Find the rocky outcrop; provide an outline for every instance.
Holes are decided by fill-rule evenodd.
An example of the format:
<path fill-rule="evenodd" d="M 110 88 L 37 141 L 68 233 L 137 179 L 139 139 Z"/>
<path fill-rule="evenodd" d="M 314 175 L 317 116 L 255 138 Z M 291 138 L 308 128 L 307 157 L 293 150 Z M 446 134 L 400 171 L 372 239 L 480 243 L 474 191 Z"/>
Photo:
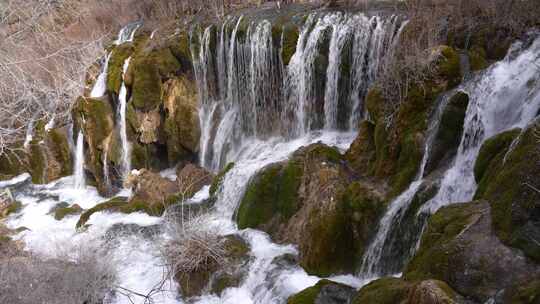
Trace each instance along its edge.
<path fill-rule="evenodd" d="M 361 123 L 360 134 L 346 154 L 357 174 L 377 179 L 378 183 L 387 184 L 391 187 L 389 196 L 394 197 L 404 191 L 417 174 L 424 151 L 425 133 L 428 126 L 430 114 L 433 109 L 438 96 L 442 93 L 456 86 L 461 80 L 461 72 L 459 56 L 455 49 L 447 46 L 441 46 L 431 50 L 430 59 L 433 70 L 426 75 L 426 79 L 422 85 L 416 84 L 410 84 L 407 96 L 400 102 L 393 100 L 387 100 L 383 91 L 377 86 L 371 88 L 368 93 L 365 102 L 370 121 Z M 387 105 L 397 104 L 400 106 L 396 109 L 388 109 Z M 452 110 L 448 109 L 449 116 L 448 123 L 452 123 Z M 458 108 L 462 108 L 461 103 L 457 102 Z M 387 118 L 393 117 L 391 124 Z M 441 139 L 447 135 L 441 134 Z"/>
<path fill-rule="evenodd" d="M 71 175 L 72 171 L 72 157 L 69 144 L 67 127 L 46 129 L 44 121 L 39 121 L 35 125 L 32 135 L 32 139 L 25 146 L 21 143 L 12 151 L 8 151 L 0 156 L 0 178 L 8 179 L 20 174 L 27 172 L 31 174 L 33 183 L 38 184 L 44 184 L 65 176 Z"/>
<path fill-rule="evenodd" d="M 457 295 L 447 284 L 441 281 L 433 280 L 429 280 L 413 282 L 406 281 L 398 278 L 383 278 L 372 282 L 362 288 L 351 303 L 354 304 L 371 303 L 376 304 L 393 304 L 397 303 L 406 304 L 449 304 L 466 303 L 461 296 Z"/>
<path fill-rule="evenodd" d="M 521 249 L 529 257 L 540 263 L 540 204 L 540 153 L 538 139 L 538 120 L 522 131 L 516 130 L 506 132 L 486 141 L 482 147 L 477 161 L 475 165 L 475 176 L 479 186 L 475 198 L 480 199 L 486 199 L 491 203 L 493 227 L 498 237 L 507 245 Z"/>
<path fill-rule="evenodd" d="M 538 278 L 540 274 L 540 267 L 527 258 L 520 252 L 512 249 L 503 244 L 496 235 L 493 228 L 492 215 L 492 209 L 487 201 L 477 201 L 469 203 L 453 205 L 442 209 L 433 215 L 423 236 L 419 250 L 407 266 L 404 275 L 406 280 L 438 279 L 448 283 L 456 292 L 479 303 L 483 303 L 488 300 L 497 297 L 513 286 L 520 286 Z"/>
<path fill-rule="evenodd" d="M 287 304 L 345 304 L 350 303 L 356 291 L 355 289 L 349 286 L 324 279 L 318 282 L 317 284 L 302 291 L 288 298 Z"/>
<path fill-rule="evenodd" d="M 296 151 L 289 161 L 270 165 L 259 172 L 250 182 L 237 211 L 237 221 L 240 228 L 256 228 L 268 232 L 276 242 L 293 243 L 299 245 L 300 263 L 309 273 L 323 275 L 349 271 L 354 268 L 373 232 L 372 228 L 384 210 L 383 195 L 378 188 L 370 184 L 357 182 L 351 184 L 352 178 L 341 154 L 336 149 L 320 144 L 315 144 Z"/>

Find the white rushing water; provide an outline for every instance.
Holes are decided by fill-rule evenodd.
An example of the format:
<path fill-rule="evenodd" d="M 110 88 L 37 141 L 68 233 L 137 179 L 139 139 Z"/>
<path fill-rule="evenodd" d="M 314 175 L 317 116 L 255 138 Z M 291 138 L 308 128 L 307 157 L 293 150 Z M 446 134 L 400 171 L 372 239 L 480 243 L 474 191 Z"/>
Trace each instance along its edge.
<path fill-rule="evenodd" d="M 118 116 L 117 123 L 119 130 L 121 142 L 121 146 L 122 176 L 124 180 L 128 175 L 131 171 L 131 148 L 130 144 L 128 140 L 127 131 L 127 120 L 126 116 L 127 104 L 127 89 L 124 80 L 122 80 L 121 88 L 120 89 L 118 99 L 119 97 Z M 128 69 L 131 58 L 128 58 L 124 63 L 123 68 L 123 72 L 122 79 L 126 73 Z"/>
<path fill-rule="evenodd" d="M 202 166 L 216 171 L 232 160 L 244 143 L 255 139 L 266 140 L 275 136 L 280 136 L 292 139 L 302 137 L 314 130 L 343 131 L 355 131 L 363 109 L 363 99 L 367 88 L 378 72 L 379 64 L 391 49 L 401 23 L 398 17 L 375 17 L 369 18 L 362 14 L 329 13 L 310 15 L 300 30 L 295 52 L 286 67 L 282 58 L 284 33 L 279 41 L 275 41 L 272 24 L 265 20 L 253 21 L 246 17 L 227 19 L 219 29 L 213 26 L 200 30 L 196 28 L 192 33 L 192 51 L 201 107 L 200 116 L 202 135 L 200 143 L 200 158 Z"/>
<path fill-rule="evenodd" d="M 77 141 L 75 147 L 74 170 L 75 188 L 79 189 L 83 189 L 86 185 L 85 181 L 84 164 L 84 137 L 82 131 L 79 131 L 77 138 Z"/>

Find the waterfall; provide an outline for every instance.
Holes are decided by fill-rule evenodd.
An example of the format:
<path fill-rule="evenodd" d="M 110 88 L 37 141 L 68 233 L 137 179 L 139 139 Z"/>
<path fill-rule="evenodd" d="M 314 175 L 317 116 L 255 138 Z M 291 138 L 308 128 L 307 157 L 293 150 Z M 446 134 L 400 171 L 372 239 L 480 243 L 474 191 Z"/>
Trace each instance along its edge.
<path fill-rule="evenodd" d="M 75 160 L 74 164 L 75 178 L 75 188 L 79 189 L 83 189 L 85 186 L 84 163 L 84 137 L 82 131 L 79 131 L 75 148 Z"/>
<path fill-rule="evenodd" d="M 121 151 L 122 171 L 122 175 L 125 180 L 131 171 L 131 147 L 127 135 L 127 121 L 126 116 L 127 100 L 127 96 L 128 92 L 124 81 L 122 83 L 119 93 L 119 104 L 117 124 L 119 126 L 119 130 L 121 142 Z M 123 69 L 123 75 L 125 75 L 128 69 L 131 58 L 129 58 L 124 62 Z"/>
<path fill-rule="evenodd" d="M 474 176 L 474 165 L 481 147 L 485 140 L 495 135 L 514 128 L 523 128 L 533 121 L 540 109 L 540 85 L 538 85 L 538 70 L 537 66 L 540 62 L 540 36 L 526 48 L 523 43 L 516 43 L 509 52 L 505 60 L 494 65 L 486 71 L 476 75 L 456 89 L 469 94 L 469 104 L 466 114 L 463 133 L 458 152 L 451 167 L 444 174 L 441 180 L 439 189 L 435 196 L 421 207 L 416 216 L 420 233 L 406 250 L 412 255 L 418 247 L 429 216 L 441 208 L 454 203 L 471 201 L 477 188 Z M 394 200 L 380 222 L 377 233 L 364 256 L 360 273 L 364 277 L 375 277 L 399 272 L 403 264 L 385 260 L 385 256 L 391 256 L 388 252 L 396 250 L 393 238 L 400 237 L 402 231 L 391 236 L 394 228 L 399 227 L 399 223 L 423 181 L 424 170 L 429 152 L 429 139 L 426 145 L 420 173 L 408 189 Z M 432 135 L 436 129 L 427 132 Z M 452 95 L 451 91 L 445 98 Z"/>
<path fill-rule="evenodd" d="M 384 252 L 395 250 L 393 240 L 390 236 L 393 228 L 398 226 L 399 223 L 403 218 L 413 199 L 423 182 L 424 174 L 429 157 L 430 148 L 437 132 L 442 112 L 450 99 L 453 95 L 454 91 L 452 91 L 439 97 L 437 103 L 437 107 L 429 125 L 427 132 L 428 136 L 424 144 L 424 151 L 419 170 L 414 180 L 405 191 L 393 200 L 391 202 L 387 211 L 380 221 L 374 238 L 368 247 L 363 257 L 359 273 L 364 278 L 373 278 L 380 275 L 393 274 L 396 268 L 402 267 L 402 261 L 385 261 L 383 257 Z"/>
<path fill-rule="evenodd" d="M 296 43 L 296 50 L 286 67 L 283 60 L 283 36 L 274 35 L 275 25 L 266 20 L 250 20 L 246 17 L 225 20 L 220 27 L 210 26 L 202 30 L 194 27 L 191 36 L 191 50 L 194 60 L 194 67 L 201 107 L 199 112 L 202 132 L 200 147 L 201 165 L 215 171 L 234 159 L 247 143 L 254 139 L 267 140 L 273 137 L 292 139 L 299 138 L 317 130 L 340 131 L 355 131 L 363 109 L 362 101 L 369 85 L 375 79 L 380 63 L 392 46 L 402 22 L 396 16 L 367 18 L 364 14 L 329 13 L 309 15 L 299 32 L 299 37 Z"/>
<path fill-rule="evenodd" d="M 445 174 L 438 194 L 421 208 L 420 212 L 432 214 L 445 205 L 457 202 L 470 201 L 473 197 L 477 187 L 474 177 L 474 165 L 480 149 L 485 140 L 495 135 L 514 128 L 524 128 L 537 116 L 540 106 L 540 87 L 538 83 L 538 67 L 540 63 L 540 37 L 537 37 L 528 48 L 522 43 L 515 44 L 510 51 L 504 61 L 498 63 L 488 70 L 486 74 L 470 82 L 463 89 L 469 94 L 471 104 L 467 111 L 464 127 L 464 132 L 454 164 Z"/>
<path fill-rule="evenodd" d="M 111 54 L 109 52 L 105 58 L 101 73 L 98 76 L 95 83 L 90 95 L 90 97 L 94 98 L 98 98 L 104 96 L 106 92 L 106 88 L 107 74 L 109 62 Z"/>

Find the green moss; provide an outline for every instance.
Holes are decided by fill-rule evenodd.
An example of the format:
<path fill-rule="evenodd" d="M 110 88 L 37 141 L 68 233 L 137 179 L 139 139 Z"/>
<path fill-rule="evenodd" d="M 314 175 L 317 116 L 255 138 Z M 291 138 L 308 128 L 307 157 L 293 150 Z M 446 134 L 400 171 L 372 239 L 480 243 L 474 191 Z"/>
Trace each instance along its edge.
<path fill-rule="evenodd" d="M 214 178 L 211 185 L 209 192 L 211 197 L 215 196 L 220 187 L 223 180 L 227 173 L 234 167 L 235 163 L 231 162 L 226 165 L 225 168 L 220 171 Z"/>
<path fill-rule="evenodd" d="M 474 219 L 476 215 L 484 213 L 484 211 L 479 209 L 479 204 L 474 202 L 465 204 L 457 204 L 442 208 L 429 219 L 428 226 L 422 237 L 421 245 L 416 254 L 407 266 L 404 277 L 408 280 L 424 279 L 428 279 L 432 278 L 444 281 L 448 281 L 447 275 L 451 266 L 450 259 L 462 249 L 452 242 Z"/>
<path fill-rule="evenodd" d="M 29 167 L 30 173 L 32 177 L 32 182 L 35 184 L 43 184 L 47 182 L 46 170 L 47 164 L 47 158 L 44 150 L 44 146 L 34 141 L 32 141 L 29 148 Z"/>
<path fill-rule="evenodd" d="M 186 31 L 181 31 L 178 36 L 175 36 L 169 41 L 170 49 L 172 53 L 180 63 L 182 67 L 188 67 L 192 66 L 192 56 L 190 46 L 190 40 L 189 35 Z"/>
<path fill-rule="evenodd" d="M 342 195 L 340 204 L 343 204 L 345 208 L 344 212 L 349 218 L 346 222 L 354 232 L 355 237 L 354 242 L 352 249 L 358 260 L 363 256 L 366 247 L 374 232 L 373 227 L 377 225 L 378 221 L 385 211 L 385 204 L 382 197 L 375 192 L 374 190 L 359 182 L 352 182 L 347 188 Z"/>
<path fill-rule="evenodd" d="M 440 76 L 449 82 L 448 85 L 449 87 L 453 87 L 457 85 L 461 82 L 462 75 L 461 74 L 460 57 L 457 51 L 452 48 L 444 45 L 441 49 L 441 53 L 445 58 L 438 65 L 438 71 Z"/>
<path fill-rule="evenodd" d="M 275 216 L 287 218 L 291 216 L 291 210 L 296 211 L 296 205 L 297 195 L 296 191 L 300 181 L 300 177 L 295 175 L 298 169 L 284 169 L 291 167 L 281 164 L 275 164 L 265 168 L 250 182 L 239 207 L 237 215 L 237 221 L 240 229 L 251 228 L 256 228 L 269 222 Z M 287 182 L 293 183 L 289 186 Z"/>
<path fill-rule="evenodd" d="M 58 162 L 61 167 L 60 177 L 68 176 L 73 173 L 71 153 L 68 140 L 64 134 L 58 129 L 53 129 L 48 132 L 47 137 L 50 141 L 49 147 L 52 151 L 54 157 Z"/>
<path fill-rule="evenodd" d="M 133 65 L 133 76 L 132 101 L 135 108 L 147 111 L 154 109 L 162 103 L 162 80 L 170 76 L 181 68 L 180 64 L 169 48 L 161 48 L 147 53 L 139 54 L 134 60 Z"/>
<path fill-rule="evenodd" d="M 21 142 L 14 145 L 13 148 L 16 150 L 12 151 L 7 151 L 0 155 L 0 180 L 5 179 L 10 179 L 15 176 L 19 175 L 27 171 L 27 166 L 26 164 L 27 156 L 23 148 L 23 143 Z"/>
<path fill-rule="evenodd" d="M 491 161 L 488 169 L 483 177 L 476 195 L 490 202 L 492 209 L 492 221 L 497 235 L 505 244 L 519 248 L 528 256 L 536 261 L 540 261 L 540 247 L 532 231 L 539 229 L 540 218 L 538 210 L 538 201 L 540 201 L 540 195 L 536 189 L 540 188 L 540 166 L 534 165 L 540 163 L 540 153 L 538 153 L 538 144 L 534 125 L 520 134 L 512 150 L 507 153 L 502 151 Z M 507 138 L 503 142 L 509 142 L 513 135 L 509 133 Z M 484 154 L 489 155 L 489 151 Z"/>
<path fill-rule="evenodd" d="M 94 213 L 105 211 L 114 212 L 119 212 L 120 208 L 125 206 L 128 204 L 126 198 L 120 197 L 116 197 L 103 203 L 98 204 L 92 208 L 82 213 L 76 225 L 77 230 L 78 229 L 84 226 L 86 223 Z"/>
<path fill-rule="evenodd" d="M 488 61 L 486 59 L 486 51 L 481 47 L 473 47 L 468 52 L 470 68 L 472 71 L 476 71 L 484 69 L 488 67 L 489 65 Z"/>
<path fill-rule="evenodd" d="M 287 304 L 315 304 L 315 301 L 321 290 L 324 286 L 331 284 L 338 284 L 328 280 L 324 279 L 319 281 L 316 285 L 303 290 L 300 292 L 292 296 L 287 299 Z"/>
<path fill-rule="evenodd" d="M 70 207 L 64 207 L 56 208 L 54 212 L 54 218 L 58 221 L 62 220 L 65 217 L 69 215 L 74 215 L 79 214 L 84 210 L 78 205 L 76 204 Z"/>
<path fill-rule="evenodd" d="M 299 37 L 299 30 L 297 26 L 293 25 L 289 25 L 284 27 L 282 31 L 283 38 L 282 39 L 282 58 L 284 65 L 288 65 L 293 55 L 295 54 Z"/>
<path fill-rule="evenodd" d="M 123 80 L 123 70 L 125 61 L 133 54 L 134 48 L 131 43 L 125 43 L 114 48 L 110 56 L 107 73 L 107 90 L 114 93 L 118 96 Z"/>
<path fill-rule="evenodd" d="M 504 156 L 511 144 L 520 133 L 521 129 L 513 129 L 497 135 L 485 141 L 480 150 L 475 163 L 474 172 L 475 179 L 477 183 L 482 184 L 482 180 L 494 159 L 502 160 L 500 156 Z M 481 186 L 482 190 L 478 191 L 480 197 L 485 189 L 483 189 L 488 183 L 490 179 L 485 179 L 483 185 Z M 496 165 L 498 162 L 492 164 Z"/>
<path fill-rule="evenodd" d="M 8 216 L 11 214 L 17 213 L 21 211 L 23 207 L 21 202 L 17 201 L 13 201 L 3 212 L 3 216 L 7 217 Z"/>
<path fill-rule="evenodd" d="M 383 278 L 372 282 L 360 289 L 351 304 L 362 304 L 366 303 L 377 304 L 392 304 L 401 303 L 407 299 L 410 288 L 412 284 L 398 278 Z"/>
<path fill-rule="evenodd" d="M 511 297 L 506 303 L 513 304 L 535 304 L 540 303 L 540 280 L 537 279 L 522 285 L 516 287 L 516 290 Z"/>

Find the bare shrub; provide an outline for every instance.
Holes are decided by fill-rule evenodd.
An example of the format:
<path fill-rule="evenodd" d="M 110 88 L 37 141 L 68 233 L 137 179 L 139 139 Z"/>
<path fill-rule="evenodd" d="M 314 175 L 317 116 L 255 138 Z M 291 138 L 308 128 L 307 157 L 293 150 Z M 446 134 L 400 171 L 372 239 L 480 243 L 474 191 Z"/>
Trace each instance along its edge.
<path fill-rule="evenodd" d="M 63 254 L 51 259 L 33 255 L 2 258 L 0 264 L 0 302 L 14 304 L 33 304 L 37 303 L 58 304 L 72 303 L 77 304 L 101 304 L 106 297 L 112 292 L 117 277 L 112 260 L 102 249 L 85 247 L 77 248 L 68 255 Z"/>
<path fill-rule="evenodd" d="M 207 270 L 216 266 L 224 265 L 226 262 L 226 255 L 225 240 L 220 234 L 220 227 L 215 222 L 215 218 L 206 213 L 185 215 L 171 213 L 166 215 L 168 231 L 170 238 L 165 245 L 162 252 L 167 265 L 168 273 L 172 276 L 187 274 L 202 270 Z"/>

